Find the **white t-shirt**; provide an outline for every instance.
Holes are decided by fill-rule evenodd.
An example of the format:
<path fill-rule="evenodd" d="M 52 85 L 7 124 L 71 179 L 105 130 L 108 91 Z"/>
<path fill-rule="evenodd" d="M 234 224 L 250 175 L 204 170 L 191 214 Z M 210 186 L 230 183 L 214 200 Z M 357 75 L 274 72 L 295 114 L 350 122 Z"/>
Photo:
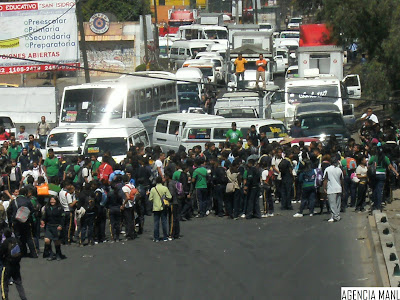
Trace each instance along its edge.
<path fill-rule="evenodd" d="M 28 140 L 29 138 L 29 134 L 26 132 L 20 133 L 20 131 L 17 135 L 16 139 L 19 140 Z"/>
<path fill-rule="evenodd" d="M 164 177 L 164 168 L 163 164 L 161 160 L 157 160 L 156 159 L 155 164 L 158 169 L 160 167 L 161 168 L 161 172 Z"/>
<path fill-rule="evenodd" d="M 87 177 L 87 181 L 90 182 L 93 180 L 91 170 L 86 167 L 85 166 L 82 170 L 82 177 L 85 178 Z M 82 184 L 84 185 L 87 183 L 85 182 Z"/>
<path fill-rule="evenodd" d="M 327 186 L 327 194 L 335 194 L 340 193 L 342 192 L 341 179 L 343 178 L 343 174 L 341 168 L 333 166 L 330 166 L 325 169 L 324 175 L 325 176 L 323 177 L 328 179 Z"/>
<path fill-rule="evenodd" d="M 362 118 L 362 119 L 366 117 L 370 120 L 375 123 L 379 123 L 377 116 L 375 114 L 371 114 L 371 116 L 367 117 L 367 116 L 367 113 L 364 113 L 361 118 Z"/>
<path fill-rule="evenodd" d="M 60 202 L 63 207 L 65 212 L 70 212 L 71 210 L 69 206 L 74 200 L 75 196 L 70 194 L 66 190 L 62 189 L 59 193 L 59 198 Z"/>
<path fill-rule="evenodd" d="M 271 166 L 275 166 L 275 167 L 279 172 L 279 165 L 283 158 L 281 158 L 273 157 L 272 160 L 271 164 L 273 165 Z M 277 180 L 281 180 L 282 179 L 280 171 L 277 175 Z"/>
<path fill-rule="evenodd" d="M 356 169 L 356 173 L 357 175 L 366 176 L 367 174 L 368 169 L 367 166 L 358 165 Z M 360 178 L 360 181 L 365 182 L 368 180 L 366 178 L 362 178 L 361 180 Z"/>
<path fill-rule="evenodd" d="M 123 191 L 125 195 L 126 193 L 130 194 L 132 188 L 133 190 L 134 186 L 132 184 L 128 183 L 127 183 L 122 187 L 122 191 Z M 125 205 L 126 208 L 130 208 L 133 207 L 134 203 L 134 201 L 129 200 Z"/>

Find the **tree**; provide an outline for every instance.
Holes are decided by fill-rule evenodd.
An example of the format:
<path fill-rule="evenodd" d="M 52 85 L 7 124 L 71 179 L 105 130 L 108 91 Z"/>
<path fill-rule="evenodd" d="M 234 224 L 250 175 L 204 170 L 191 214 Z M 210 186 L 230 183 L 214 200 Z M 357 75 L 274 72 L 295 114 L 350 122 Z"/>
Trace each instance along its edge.
<path fill-rule="evenodd" d="M 144 10 L 146 14 L 150 12 L 150 2 L 146 0 L 146 5 L 144 8 L 141 0 L 87 0 L 83 5 L 83 12 L 84 20 L 88 21 L 93 14 L 101 12 L 104 13 L 110 12 L 116 15 L 118 21 L 122 22 L 127 21 L 138 21 L 140 16 Z"/>

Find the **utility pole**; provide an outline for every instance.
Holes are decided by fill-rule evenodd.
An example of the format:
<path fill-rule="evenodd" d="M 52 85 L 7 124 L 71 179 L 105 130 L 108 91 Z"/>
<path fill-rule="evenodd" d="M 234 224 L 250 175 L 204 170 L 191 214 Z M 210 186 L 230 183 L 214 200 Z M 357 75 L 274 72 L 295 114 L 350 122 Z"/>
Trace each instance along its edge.
<path fill-rule="evenodd" d="M 154 8 L 155 26 L 154 42 L 155 44 L 155 54 L 156 60 L 158 63 L 159 59 L 159 35 L 158 22 L 157 5 L 157 0 L 154 0 Z"/>
<path fill-rule="evenodd" d="M 239 23 L 239 0 L 235 0 L 236 14 L 235 18 L 236 16 L 235 22 L 237 26 Z"/>
<path fill-rule="evenodd" d="M 258 24 L 258 0 L 255 0 L 255 4 L 254 11 L 255 17 L 254 21 L 255 19 L 255 24 Z"/>
<path fill-rule="evenodd" d="M 85 36 L 84 28 L 83 23 L 83 19 L 81 1 L 83 0 L 76 0 L 76 9 L 78 21 L 78 26 L 80 34 L 80 49 L 82 53 L 83 63 L 84 61 L 84 67 L 85 81 L 86 83 L 90 83 L 90 78 L 88 62 L 86 47 Z"/>
<path fill-rule="evenodd" d="M 148 51 L 147 31 L 146 14 L 145 10 L 146 4 L 146 0 L 142 0 L 142 17 L 143 29 L 143 33 L 145 52 L 145 59 L 144 59 L 146 66 L 146 70 L 148 70 L 150 69 L 150 65 Z"/>

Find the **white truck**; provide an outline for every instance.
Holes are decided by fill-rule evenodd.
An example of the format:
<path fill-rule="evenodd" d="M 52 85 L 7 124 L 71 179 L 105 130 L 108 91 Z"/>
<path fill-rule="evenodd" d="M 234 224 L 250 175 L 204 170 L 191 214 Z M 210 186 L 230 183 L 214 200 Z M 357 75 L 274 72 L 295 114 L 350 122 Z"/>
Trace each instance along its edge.
<path fill-rule="evenodd" d="M 56 92 L 55 87 L 19 87 L 15 88 L 1 88 L 0 93 L 1 113 L 5 116 L 10 117 L 15 124 L 17 129 L 21 125 L 25 125 L 27 133 L 35 133 L 37 126 L 41 119 L 41 116 L 45 116 L 48 123 L 49 123 L 53 128 L 57 121 L 56 102 Z"/>

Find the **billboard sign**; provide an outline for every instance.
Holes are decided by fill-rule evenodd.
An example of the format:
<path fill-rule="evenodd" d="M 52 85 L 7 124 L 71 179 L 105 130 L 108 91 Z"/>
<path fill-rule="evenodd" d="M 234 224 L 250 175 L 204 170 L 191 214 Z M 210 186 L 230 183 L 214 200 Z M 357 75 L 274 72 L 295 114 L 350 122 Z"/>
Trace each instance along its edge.
<path fill-rule="evenodd" d="M 44 72 L 55 70 L 76 70 L 79 60 L 78 34 L 74 0 L 52 0 L 50 1 L 12 2 L 0 3 L 0 75 L 9 74 Z M 57 63 L 64 64 L 66 66 L 58 66 Z"/>

